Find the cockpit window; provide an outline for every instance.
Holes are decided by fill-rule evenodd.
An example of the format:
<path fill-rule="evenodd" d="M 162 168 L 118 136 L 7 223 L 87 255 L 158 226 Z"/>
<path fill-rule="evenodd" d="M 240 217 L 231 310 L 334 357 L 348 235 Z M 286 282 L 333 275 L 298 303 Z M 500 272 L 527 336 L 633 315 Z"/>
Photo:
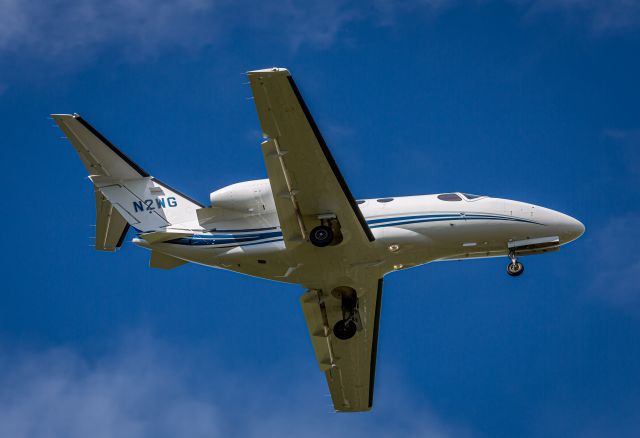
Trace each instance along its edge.
<path fill-rule="evenodd" d="M 394 200 L 394 198 L 379 198 L 381 199 L 377 199 L 377 202 L 381 203 L 385 203 L 390 202 Z"/>
<path fill-rule="evenodd" d="M 461 201 L 462 199 L 460 196 L 454 193 L 447 193 L 445 194 L 441 194 L 437 196 L 437 198 L 443 201 Z"/>
<path fill-rule="evenodd" d="M 483 195 L 478 195 L 472 194 L 462 193 L 463 196 L 470 200 L 479 198 L 485 196 Z"/>
<path fill-rule="evenodd" d="M 367 201 L 365 200 L 357 200 L 356 203 L 360 205 L 361 204 L 363 204 Z"/>

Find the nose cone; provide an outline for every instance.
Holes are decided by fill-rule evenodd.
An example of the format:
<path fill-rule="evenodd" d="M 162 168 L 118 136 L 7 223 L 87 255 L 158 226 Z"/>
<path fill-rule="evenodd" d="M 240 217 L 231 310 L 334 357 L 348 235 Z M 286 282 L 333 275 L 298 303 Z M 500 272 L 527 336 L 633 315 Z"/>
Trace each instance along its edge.
<path fill-rule="evenodd" d="M 558 229 L 559 236 L 562 243 L 567 243 L 577 239 L 585 232 L 585 226 L 581 222 L 574 218 L 570 216 L 558 212 L 556 218 L 556 226 Z"/>

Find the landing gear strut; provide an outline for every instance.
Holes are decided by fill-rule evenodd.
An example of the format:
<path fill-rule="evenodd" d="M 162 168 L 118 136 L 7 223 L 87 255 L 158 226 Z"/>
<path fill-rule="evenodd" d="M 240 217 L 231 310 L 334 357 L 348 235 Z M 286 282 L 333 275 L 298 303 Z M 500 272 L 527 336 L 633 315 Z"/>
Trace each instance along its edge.
<path fill-rule="evenodd" d="M 508 275 L 515 277 L 516 276 L 520 276 L 524 271 L 524 265 L 518 261 L 514 250 L 511 250 L 508 255 L 511 261 L 507 266 L 507 271 Z"/>
<path fill-rule="evenodd" d="M 355 291 L 351 290 L 349 291 L 341 291 L 342 309 L 343 319 L 336 322 L 333 328 L 333 332 L 336 337 L 341 340 L 347 340 L 353 337 L 357 331 L 357 313 L 358 299 Z"/>

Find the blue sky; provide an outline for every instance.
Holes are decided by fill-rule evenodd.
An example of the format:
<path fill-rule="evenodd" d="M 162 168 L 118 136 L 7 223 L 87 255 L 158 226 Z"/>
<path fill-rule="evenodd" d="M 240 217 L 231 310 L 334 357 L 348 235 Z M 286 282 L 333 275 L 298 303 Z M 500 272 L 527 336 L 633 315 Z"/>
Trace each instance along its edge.
<path fill-rule="evenodd" d="M 0 0 L 0 113 L 3 130 L 0 172 L 3 189 L 2 304 L 0 308 L 0 437 L 328 436 L 353 431 L 355 435 L 464 437 L 637 436 L 640 430 L 640 259 L 633 247 L 640 237 L 640 86 L 640 3 L 632 0 L 376 1 L 365 3 L 331 0 L 313 5 L 293 0 L 273 4 L 199 0 L 30 2 Z M 204 202 L 211 191 L 234 182 L 266 177 L 259 149 L 260 130 L 243 71 L 276 65 L 290 68 L 356 198 L 395 196 L 459 190 L 528 201 L 568 213 L 586 223 L 587 234 L 558 253 L 524 259 L 528 271 L 520 279 L 507 278 L 504 259 L 432 264 L 386 277 L 382 311 L 375 407 L 371 414 L 333 415 L 323 375 L 318 371 L 298 302 L 302 289 L 192 265 L 165 272 L 148 269 L 148 253 L 128 243 L 116 254 L 97 253 L 90 246 L 94 218 L 92 188 L 77 157 L 47 114 L 77 111 L 149 172 Z"/>

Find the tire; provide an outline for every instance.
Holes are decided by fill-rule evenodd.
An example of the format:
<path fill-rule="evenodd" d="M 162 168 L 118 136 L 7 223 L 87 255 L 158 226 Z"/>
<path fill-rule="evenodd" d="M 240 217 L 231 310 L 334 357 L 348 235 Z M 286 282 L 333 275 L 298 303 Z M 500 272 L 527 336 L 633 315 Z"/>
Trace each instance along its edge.
<path fill-rule="evenodd" d="M 351 338 L 356 334 L 357 328 L 356 323 L 350 319 L 348 320 L 340 320 L 334 325 L 333 332 L 336 337 L 341 340 L 347 340 Z"/>
<path fill-rule="evenodd" d="M 507 274 L 514 277 L 519 276 L 524 272 L 524 266 L 521 262 L 517 262 L 515 263 L 509 263 L 507 266 Z"/>
<path fill-rule="evenodd" d="M 332 231 L 329 227 L 321 225 L 316 227 L 312 229 L 310 233 L 309 238 L 312 244 L 318 247 L 323 247 L 327 246 L 333 242 L 334 236 Z"/>

